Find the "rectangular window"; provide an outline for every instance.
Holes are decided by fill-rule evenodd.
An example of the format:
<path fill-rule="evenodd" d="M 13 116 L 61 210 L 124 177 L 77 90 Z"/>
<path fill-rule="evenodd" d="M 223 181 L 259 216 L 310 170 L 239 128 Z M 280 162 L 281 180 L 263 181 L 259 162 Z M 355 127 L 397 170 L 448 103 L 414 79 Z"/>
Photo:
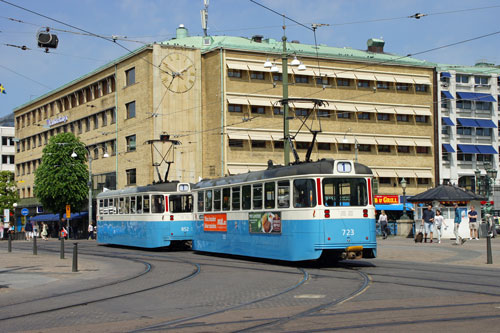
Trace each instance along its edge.
<path fill-rule="evenodd" d="M 430 183 L 430 179 L 428 178 L 417 178 L 417 184 L 422 185 L 428 185 Z"/>
<path fill-rule="evenodd" d="M 468 162 L 472 161 L 472 158 L 473 154 L 466 154 L 458 152 L 457 155 L 457 160 L 460 161 L 468 161 Z"/>
<path fill-rule="evenodd" d="M 90 131 L 91 126 L 91 122 L 90 117 L 86 117 L 88 118 L 85 118 L 85 130 L 86 132 Z"/>
<path fill-rule="evenodd" d="M 405 83 L 396 83 L 396 89 L 400 91 L 409 91 L 409 84 Z"/>
<path fill-rule="evenodd" d="M 460 135 L 472 135 L 472 128 L 470 127 L 457 127 L 457 134 Z"/>
<path fill-rule="evenodd" d="M 262 184 L 255 184 L 252 186 L 253 190 L 253 208 L 256 209 L 262 209 Z"/>
<path fill-rule="evenodd" d="M 192 206 L 192 202 L 193 200 L 192 195 L 170 195 L 169 198 L 169 205 L 168 205 L 170 212 L 175 213 L 186 213 L 191 212 L 193 211 Z"/>
<path fill-rule="evenodd" d="M 370 120 L 371 116 L 370 113 L 366 112 L 359 112 L 361 113 L 357 113 L 358 120 Z"/>
<path fill-rule="evenodd" d="M 284 181 L 278 181 L 278 208 L 289 208 L 290 204 L 290 184 L 288 180 Z"/>
<path fill-rule="evenodd" d="M 273 182 L 267 182 L 269 183 L 265 183 L 265 197 L 264 201 L 266 210 L 267 209 L 273 209 L 275 208 L 276 184 Z"/>
<path fill-rule="evenodd" d="M 309 83 L 309 78 L 308 76 L 300 75 L 295 75 L 295 83 L 302 83 L 306 84 Z"/>
<path fill-rule="evenodd" d="M 476 160 L 479 162 L 492 162 L 492 155 L 490 154 L 477 154 L 476 156 Z"/>
<path fill-rule="evenodd" d="M 415 84 L 415 91 L 418 92 L 427 92 L 428 90 L 428 85 L 422 84 Z"/>
<path fill-rule="evenodd" d="M 318 150 L 324 150 L 329 151 L 330 149 L 330 143 L 326 143 L 318 142 L 317 145 Z"/>
<path fill-rule="evenodd" d="M 103 128 L 105 126 L 107 126 L 107 116 L 106 112 L 102 112 L 101 115 L 101 120 Z"/>
<path fill-rule="evenodd" d="M 229 211 L 230 209 L 231 203 L 230 205 L 231 196 L 230 198 L 231 189 L 229 188 L 224 188 L 222 192 L 223 196 L 222 207 L 224 211 Z"/>
<path fill-rule="evenodd" d="M 265 77 L 264 72 L 255 71 L 251 71 L 250 74 L 250 78 L 253 79 L 260 80 L 264 80 Z"/>
<path fill-rule="evenodd" d="M 143 212 L 143 196 L 137 196 L 137 214 L 142 214 Z"/>
<path fill-rule="evenodd" d="M 251 142 L 252 148 L 266 148 L 266 141 L 260 140 L 252 140 L 252 144 Z"/>
<path fill-rule="evenodd" d="M 391 146 L 389 145 L 379 145 L 377 146 L 378 148 L 378 152 L 389 153 L 391 152 Z"/>
<path fill-rule="evenodd" d="M 391 83 L 387 82 L 377 82 L 377 89 L 389 89 L 389 84 Z"/>
<path fill-rule="evenodd" d="M 293 203 L 295 208 L 314 207 L 316 206 L 316 198 L 315 183 L 313 179 L 298 179 L 293 181 Z"/>
<path fill-rule="evenodd" d="M 284 149 L 284 141 L 274 141 L 274 148 L 277 149 Z"/>
<path fill-rule="evenodd" d="M 468 83 L 469 81 L 469 77 L 468 75 L 460 74 L 456 74 L 456 83 Z"/>
<path fill-rule="evenodd" d="M 136 135 L 133 135 L 126 137 L 126 141 L 127 149 L 128 152 L 131 152 L 136 150 Z"/>
<path fill-rule="evenodd" d="M 486 102 L 476 101 L 476 108 L 477 110 L 481 110 L 490 111 L 491 109 L 491 102 Z"/>
<path fill-rule="evenodd" d="M 363 152 L 371 152 L 371 145 L 367 144 L 361 144 L 359 145 L 358 146 L 358 151 Z"/>
<path fill-rule="evenodd" d="M 409 122 L 409 115 L 399 114 L 397 114 L 396 117 L 397 121 L 400 122 Z"/>
<path fill-rule="evenodd" d="M 198 212 L 203 212 L 204 210 L 204 191 L 199 191 L 198 194 L 197 198 L 197 202 Z"/>
<path fill-rule="evenodd" d="M 131 85 L 135 83 L 135 67 L 125 71 L 126 79 L 126 86 L 127 86 Z"/>
<path fill-rule="evenodd" d="M 459 109 L 470 109 L 472 108 L 472 104 L 471 101 L 465 100 L 457 100 L 456 103 L 456 107 Z"/>
<path fill-rule="evenodd" d="M 136 169 L 134 168 L 135 169 L 130 169 L 126 170 L 127 180 L 127 185 L 132 185 L 136 184 Z"/>
<path fill-rule="evenodd" d="M 417 146 L 416 149 L 417 154 L 429 154 L 430 150 L 429 151 L 429 147 L 421 147 Z"/>
<path fill-rule="evenodd" d="M 97 114 L 93 116 L 94 128 L 94 129 L 98 129 L 99 125 L 98 116 Z"/>
<path fill-rule="evenodd" d="M 491 128 L 476 128 L 476 135 L 479 136 L 485 136 L 490 137 L 492 133 Z"/>
<path fill-rule="evenodd" d="M 242 148 L 243 146 L 243 140 L 235 139 L 229 139 L 229 147 L 235 147 Z"/>
<path fill-rule="evenodd" d="M 152 202 L 151 203 L 151 213 L 164 213 L 165 211 L 165 200 L 164 195 L 152 195 L 151 198 Z"/>
<path fill-rule="evenodd" d="M 213 207 L 214 211 L 220 211 L 221 209 L 221 191 L 220 189 L 217 189 L 213 190 Z"/>
<path fill-rule="evenodd" d="M 212 190 L 208 190 L 206 191 L 205 192 L 205 211 L 212 211 Z"/>
<path fill-rule="evenodd" d="M 378 113 L 377 116 L 377 120 L 382 121 L 389 121 L 390 119 L 390 115 L 388 114 L 382 113 Z"/>
<path fill-rule="evenodd" d="M 228 107 L 228 112 L 236 112 L 241 113 L 242 111 L 242 105 L 229 104 Z"/>
<path fill-rule="evenodd" d="M 346 143 L 338 143 L 338 151 L 351 151 L 351 145 Z"/>
<path fill-rule="evenodd" d="M 474 77 L 475 81 L 475 84 L 478 85 L 488 85 L 489 81 L 489 77 L 483 76 L 476 76 Z"/>
<path fill-rule="evenodd" d="M 397 146 L 397 149 L 398 153 L 410 153 L 410 147 L 408 146 Z"/>
<path fill-rule="evenodd" d="M 251 113 L 260 114 L 265 114 L 265 107 L 263 106 L 252 106 L 251 109 Z"/>
<path fill-rule="evenodd" d="M 232 210 L 240 210 L 240 187 L 233 187 L 232 190 Z"/>
<path fill-rule="evenodd" d="M 273 81 L 282 81 L 282 74 L 278 74 L 276 73 L 272 75 L 273 79 Z"/>
<path fill-rule="evenodd" d="M 418 123 L 427 123 L 429 119 L 429 117 L 427 116 L 420 115 L 416 115 L 415 117 L 415 121 Z"/>
<path fill-rule="evenodd" d="M 348 206 L 366 206 L 368 203 L 368 195 L 366 181 L 365 179 L 355 179 L 329 178 L 323 179 L 323 197 L 325 206 L 329 207 Z"/>
<path fill-rule="evenodd" d="M 136 114 L 136 105 L 135 101 L 133 101 L 131 102 L 126 104 L 127 119 L 134 118 L 135 118 Z"/>
<path fill-rule="evenodd" d="M 309 111 L 308 109 L 296 108 L 295 109 L 295 115 L 298 117 L 306 117 Z"/>
<path fill-rule="evenodd" d="M 326 86 L 330 84 L 329 79 L 328 77 L 316 77 L 315 80 L 316 80 L 316 84 L 319 85 Z"/>
<path fill-rule="evenodd" d="M 134 196 L 133 195 L 130 199 L 130 213 L 132 214 L 136 214 L 136 197 Z"/>
<path fill-rule="evenodd" d="M 370 86 L 370 81 L 366 80 L 358 80 L 357 83 L 358 88 L 369 88 Z"/>
<path fill-rule="evenodd" d="M 114 107 L 113 109 L 112 109 L 109 111 L 111 116 L 111 124 L 117 123 L 116 122 L 116 115 Z"/>
<path fill-rule="evenodd" d="M 331 117 L 330 116 L 330 111 L 328 110 L 318 110 L 318 117 L 327 118 Z"/>
<path fill-rule="evenodd" d="M 351 117 L 351 113 L 347 111 L 337 111 L 337 118 L 340 119 L 350 119 Z"/>
<path fill-rule="evenodd" d="M 281 107 L 273 107 L 273 114 L 276 115 L 283 115 L 284 113 L 284 109 Z"/>
<path fill-rule="evenodd" d="M 337 86 L 350 86 L 350 79 L 347 79 L 337 78 Z"/>
<path fill-rule="evenodd" d="M 251 185 L 246 185 L 242 187 L 242 209 L 245 210 L 250 210 L 251 208 Z"/>
<path fill-rule="evenodd" d="M 228 77 L 239 78 L 241 78 L 242 75 L 241 70 L 229 69 L 228 72 Z"/>
<path fill-rule="evenodd" d="M 305 150 L 309 148 L 310 144 L 309 142 L 296 142 L 296 148 L 298 149 Z"/>

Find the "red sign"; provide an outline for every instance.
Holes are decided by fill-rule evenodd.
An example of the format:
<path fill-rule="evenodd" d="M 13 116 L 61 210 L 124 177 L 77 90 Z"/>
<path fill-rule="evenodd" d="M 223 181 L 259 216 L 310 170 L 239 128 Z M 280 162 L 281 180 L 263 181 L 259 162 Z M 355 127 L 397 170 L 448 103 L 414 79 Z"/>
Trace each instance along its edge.
<path fill-rule="evenodd" d="M 204 231 L 213 231 L 226 232 L 227 230 L 227 219 L 226 214 L 205 214 L 204 217 Z"/>
<path fill-rule="evenodd" d="M 377 204 L 399 204 L 399 196 L 397 195 L 375 195 L 374 198 L 374 203 Z"/>

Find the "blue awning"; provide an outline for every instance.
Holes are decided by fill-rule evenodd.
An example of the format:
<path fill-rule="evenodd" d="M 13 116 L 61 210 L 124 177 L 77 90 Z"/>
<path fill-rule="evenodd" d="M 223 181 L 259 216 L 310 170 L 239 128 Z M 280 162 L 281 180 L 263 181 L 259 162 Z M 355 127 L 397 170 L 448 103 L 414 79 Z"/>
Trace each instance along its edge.
<path fill-rule="evenodd" d="M 493 121 L 489 119 L 476 119 L 474 120 L 478 123 L 479 127 L 484 128 L 497 128 L 497 127 Z"/>
<path fill-rule="evenodd" d="M 480 127 L 476 121 L 474 120 L 476 119 L 464 118 L 457 118 L 458 123 L 463 126 L 468 127 Z"/>
<path fill-rule="evenodd" d="M 403 204 L 382 204 L 378 205 L 375 205 L 375 210 L 397 211 L 403 211 Z M 406 203 L 407 212 L 413 209 L 413 204 L 409 203 Z"/>
<path fill-rule="evenodd" d="M 498 154 L 498 153 L 492 146 L 480 145 L 476 145 L 477 150 L 482 154 Z"/>
<path fill-rule="evenodd" d="M 59 221 L 59 214 L 43 214 L 35 216 L 29 218 L 30 221 L 41 222 L 55 221 Z M 70 219 L 78 219 L 83 217 L 88 216 L 88 212 L 82 212 L 80 213 L 72 213 Z"/>
<path fill-rule="evenodd" d="M 441 94 L 447 99 L 454 99 L 454 98 L 449 91 L 441 91 Z"/>
<path fill-rule="evenodd" d="M 492 95 L 483 93 L 460 92 L 459 92 L 457 92 L 457 96 L 461 99 L 466 100 L 470 100 L 488 102 L 496 102 L 495 98 Z"/>
<path fill-rule="evenodd" d="M 460 151 L 464 153 L 468 153 L 475 154 L 479 153 L 475 145 L 470 145 L 458 144 L 457 146 Z"/>
<path fill-rule="evenodd" d="M 440 76 L 443 77 L 451 78 L 451 74 L 448 72 L 441 72 Z"/>
<path fill-rule="evenodd" d="M 453 126 L 455 125 L 452 120 L 448 117 L 442 117 L 442 120 L 445 125 Z"/>
<path fill-rule="evenodd" d="M 455 153 L 455 151 L 451 145 L 449 144 L 444 144 L 442 145 L 445 150 L 450 153 Z"/>

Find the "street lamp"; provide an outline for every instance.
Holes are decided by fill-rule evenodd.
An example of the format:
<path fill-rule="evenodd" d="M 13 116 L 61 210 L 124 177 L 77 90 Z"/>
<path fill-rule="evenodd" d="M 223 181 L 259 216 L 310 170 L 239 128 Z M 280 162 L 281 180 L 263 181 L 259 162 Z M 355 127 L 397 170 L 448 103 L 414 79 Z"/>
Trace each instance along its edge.
<path fill-rule="evenodd" d="M 89 225 L 92 224 L 92 212 L 93 208 L 92 207 L 92 160 L 91 151 L 94 152 L 99 149 L 99 147 L 95 147 L 92 149 L 85 147 L 87 154 L 89 166 L 89 173 L 88 186 L 89 190 L 88 199 L 88 219 Z M 72 158 L 76 158 L 78 156 L 74 150 L 71 155 Z M 109 155 L 106 150 L 103 155 L 103 158 L 107 158 L 110 156 Z"/>
<path fill-rule="evenodd" d="M 355 162 L 358 162 L 358 142 L 356 136 L 352 133 L 352 129 L 351 128 L 347 128 L 349 129 L 344 133 L 344 137 L 342 141 L 344 143 L 348 143 L 348 141 L 346 137 L 347 133 L 351 132 L 353 136 L 354 140 L 355 156 Z"/>
<path fill-rule="evenodd" d="M 406 192 L 407 182 L 403 177 L 400 183 L 403 190 L 403 214 L 401 218 L 403 220 L 408 220 L 409 218 L 406 213 Z"/>

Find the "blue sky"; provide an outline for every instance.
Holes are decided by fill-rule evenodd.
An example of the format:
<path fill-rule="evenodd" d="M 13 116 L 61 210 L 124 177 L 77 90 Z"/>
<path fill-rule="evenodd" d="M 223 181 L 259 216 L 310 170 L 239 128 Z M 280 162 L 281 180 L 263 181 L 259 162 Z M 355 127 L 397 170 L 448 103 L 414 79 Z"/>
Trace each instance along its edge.
<path fill-rule="evenodd" d="M 385 51 L 402 55 L 418 52 L 494 32 L 499 30 L 500 1 L 429 0 L 257 0 L 257 1 L 306 25 L 313 23 L 327 23 L 331 26 L 318 28 L 317 33 L 318 43 L 339 47 L 366 49 L 366 42 L 370 37 L 382 38 L 386 41 Z M 126 53 L 124 49 L 100 38 L 55 31 L 59 38 L 59 47 L 47 54 L 37 47 L 35 37 L 38 30 L 44 27 L 76 31 L 71 28 L 12 6 L 0 1 L 0 82 L 5 87 L 7 94 L 0 94 L 0 117 L 10 113 L 13 109 L 94 69 Z M 178 25 L 183 23 L 192 35 L 201 35 L 200 11 L 203 7 L 203 0 L 78 0 L 8 0 L 18 5 L 99 35 L 108 36 L 115 35 L 142 42 L 164 41 L 172 38 Z M 276 39 L 281 39 L 283 18 L 247 0 L 209 0 L 209 35 L 230 35 L 248 37 L 257 34 Z M 451 64 L 470 65 L 483 60 L 500 65 L 500 33 L 490 37 L 419 55 L 419 59 Z M 314 43 L 314 35 L 308 30 L 287 20 L 287 34 L 290 40 L 298 40 L 303 43 Z M 127 41 L 119 41 L 128 48 L 135 49 L 145 44 Z M 418 20 L 407 17 L 416 13 L 432 14 Z M 31 49 L 25 51 L 4 44 L 24 45 Z M 7 18 L 19 19 L 25 23 L 13 22 Z M 473 11 L 472 8 L 492 7 Z"/>

